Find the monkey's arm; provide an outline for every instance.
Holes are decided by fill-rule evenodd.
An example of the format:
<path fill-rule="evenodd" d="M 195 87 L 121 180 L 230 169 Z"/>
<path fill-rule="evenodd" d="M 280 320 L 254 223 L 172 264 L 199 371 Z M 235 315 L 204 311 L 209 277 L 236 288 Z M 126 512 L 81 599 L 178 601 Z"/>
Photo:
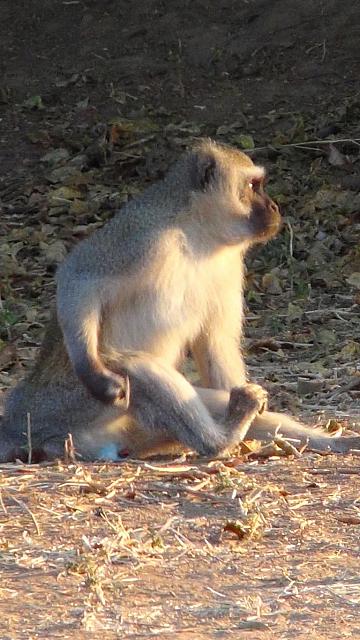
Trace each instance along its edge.
<path fill-rule="evenodd" d="M 58 278 L 57 297 L 57 315 L 63 334 L 65 343 L 74 371 L 93 396 L 104 402 L 110 402 L 124 397 L 126 390 L 126 382 L 122 376 L 109 371 L 102 363 L 99 357 L 99 335 L 102 307 L 102 299 L 104 295 L 104 286 L 90 278 L 74 278 L 75 286 L 61 272 Z"/>

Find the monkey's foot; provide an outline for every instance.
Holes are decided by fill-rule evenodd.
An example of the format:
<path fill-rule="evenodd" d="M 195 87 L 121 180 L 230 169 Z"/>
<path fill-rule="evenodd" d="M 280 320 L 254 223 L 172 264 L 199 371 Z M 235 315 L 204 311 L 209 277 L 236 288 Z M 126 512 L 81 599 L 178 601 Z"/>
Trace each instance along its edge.
<path fill-rule="evenodd" d="M 256 416 L 267 409 L 268 393 L 259 385 L 251 383 L 240 387 L 235 387 L 231 390 L 229 402 L 226 414 L 226 423 L 234 430 L 234 434 L 236 441 L 240 441 L 244 439 L 248 430 Z"/>

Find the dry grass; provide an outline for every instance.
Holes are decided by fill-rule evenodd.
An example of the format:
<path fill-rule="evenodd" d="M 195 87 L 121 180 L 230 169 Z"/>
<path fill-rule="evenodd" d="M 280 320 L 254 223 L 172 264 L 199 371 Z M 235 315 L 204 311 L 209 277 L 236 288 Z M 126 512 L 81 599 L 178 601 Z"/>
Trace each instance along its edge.
<path fill-rule="evenodd" d="M 340 458 L 308 454 L 296 460 L 275 457 L 265 463 L 237 456 L 225 461 L 134 462 L 117 465 L 3 465 L 0 469 L 0 550 L 1 638 L 85 638 L 102 636 L 106 638 L 217 638 L 238 637 L 265 638 L 279 637 L 294 638 L 316 637 L 321 638 L 357 637 L 360 632 L 358 613 L 360 602 L 360 581 L 358 575 L 358 542 L 360 522 L 359 466 L 355 457 Z"/>

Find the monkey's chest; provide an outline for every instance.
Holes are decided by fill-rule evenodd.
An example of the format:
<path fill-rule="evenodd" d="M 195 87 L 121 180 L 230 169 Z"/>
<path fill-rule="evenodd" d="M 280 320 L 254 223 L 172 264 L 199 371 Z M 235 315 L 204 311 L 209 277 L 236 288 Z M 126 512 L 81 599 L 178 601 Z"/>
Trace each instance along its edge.
<path fill-rule="evenodd" d="M 188 283 L 177 281 L 167 286 L 149 286 L 140 288 L 125 299 L 121 300 L 104 314 L 103 319 L 101 340 L 102 348 L 121 351 L 125 349 L 146 351 L 165 359 L 169 364 L 177 362 L 187 343 L 193 341 L 200 331 L 208 308 L 205 292 L 193 280 Z"/>

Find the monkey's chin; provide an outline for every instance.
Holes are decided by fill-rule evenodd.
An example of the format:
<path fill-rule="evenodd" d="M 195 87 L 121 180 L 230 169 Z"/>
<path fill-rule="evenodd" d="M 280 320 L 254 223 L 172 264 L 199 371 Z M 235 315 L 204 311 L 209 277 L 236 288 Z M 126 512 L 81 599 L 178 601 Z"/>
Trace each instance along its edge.
<path fill-rule="evenodd" d="M 250 234 L 249 232 L 248 239 L 250 244 L 266 243 L 277 235 L 282 227 L 282 223 L 280 219 L 279 221 L 275 221 L 265 225 L 262 228 L 250 229 Z"/>
<path fill-rule="evenodd" d="M 273 238 L 278 235 L 279 232 L 282 227 L 282 223 L 280 220 L 279 222 L 275 222 L 269 225 L 269 227 L 263 231 L 263 232 L 260 236 L 260 240 L 261 242 L 265 242 Z"/>

